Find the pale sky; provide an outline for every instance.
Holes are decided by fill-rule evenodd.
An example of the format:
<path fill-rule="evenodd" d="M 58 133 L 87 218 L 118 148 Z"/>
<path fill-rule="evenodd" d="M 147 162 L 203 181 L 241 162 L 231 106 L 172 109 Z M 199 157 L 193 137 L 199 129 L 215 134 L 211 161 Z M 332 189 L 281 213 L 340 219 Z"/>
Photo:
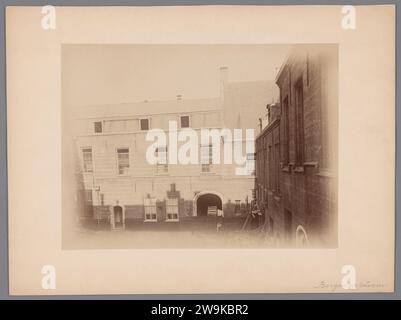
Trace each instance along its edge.
<path fill-rule="evenodd" d="M 72 106 L 77 106 L 103 104 L 126 103 L 148 100 L 166 100 L 175 99 L 176 95 L 181 94 L 183 99 L 219 97 L 220 80 L 219 69 L 222 65 L 228 67 L 228 81 L 249 81 L 274 80 L 276 74 L 287 54 L 289 46 L 283 45 L 64 45 L 62 51 L 63 103 Z"/>

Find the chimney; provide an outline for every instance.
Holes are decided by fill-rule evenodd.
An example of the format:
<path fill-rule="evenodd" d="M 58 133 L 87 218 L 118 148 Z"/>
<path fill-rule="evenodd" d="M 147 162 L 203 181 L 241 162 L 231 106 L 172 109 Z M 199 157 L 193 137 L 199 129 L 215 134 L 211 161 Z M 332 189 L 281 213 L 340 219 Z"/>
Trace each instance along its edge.
<path fill-rule="evenodd" d="M 224 99 L 224 91 L 228 81 L 228 69 L 226 66 L 222 66 L 221 68 L 220 66 L 220 98 L 223 99 Z"/>

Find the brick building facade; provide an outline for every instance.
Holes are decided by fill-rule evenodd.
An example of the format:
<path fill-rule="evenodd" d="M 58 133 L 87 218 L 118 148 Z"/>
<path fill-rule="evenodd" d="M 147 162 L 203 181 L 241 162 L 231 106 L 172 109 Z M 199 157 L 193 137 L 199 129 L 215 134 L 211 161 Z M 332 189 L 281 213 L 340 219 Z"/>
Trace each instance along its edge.
<path fill-rule="evenodd" d="M 333 45 L 310 46 L 304 45 L 296 45 L 281 68 L 276 78 L 276 82 L 280 90 L 280 102 L 269 106 L 269 123 L 256 138 L 256 180 L 255 184 L 257 203 L 260 209 L 264 212 L 266 229 L 271 238 L 282 245 L 336 246 L 337 242 L 337 117 L 338 91 L 337 46 Z"/>

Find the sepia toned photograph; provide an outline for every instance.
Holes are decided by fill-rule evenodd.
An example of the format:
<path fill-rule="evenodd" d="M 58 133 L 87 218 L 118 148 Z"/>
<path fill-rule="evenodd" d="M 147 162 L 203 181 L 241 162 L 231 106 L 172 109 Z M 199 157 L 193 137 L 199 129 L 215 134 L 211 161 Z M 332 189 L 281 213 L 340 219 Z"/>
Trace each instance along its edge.
<path fill-rule="evenodd" d="M 274 248 L 297 247 L 337 247 L 337 160 L 338 48 L 336 44 L 306 45 L 72 45 L 62 46 L 63 221 L 63 249 L 119 248 L 226 248 L 259 247 Z"/>
<path fill-rule="evenodd" d="M 396 87 L 395 5 L 385 5 L 125 6 L 46 6 L 10 6 L 6 8 L 6 44 L 8 235 L 7 241 L 9 293 L 15 296 L 203 294 L 393 293 L 396 285 L 395 135 Z"/>

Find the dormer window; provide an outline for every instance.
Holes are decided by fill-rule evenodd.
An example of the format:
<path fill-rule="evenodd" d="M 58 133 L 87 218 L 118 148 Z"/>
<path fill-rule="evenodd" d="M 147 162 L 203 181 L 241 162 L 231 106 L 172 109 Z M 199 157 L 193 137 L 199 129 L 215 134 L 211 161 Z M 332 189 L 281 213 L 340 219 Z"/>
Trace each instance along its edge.
<path fill-rule="evenodd" d="M 189 128 L 190 126 L 190 117 L 187 115 L 183 116 L 180 116 L 180 127 L 183 128 Z"/>

